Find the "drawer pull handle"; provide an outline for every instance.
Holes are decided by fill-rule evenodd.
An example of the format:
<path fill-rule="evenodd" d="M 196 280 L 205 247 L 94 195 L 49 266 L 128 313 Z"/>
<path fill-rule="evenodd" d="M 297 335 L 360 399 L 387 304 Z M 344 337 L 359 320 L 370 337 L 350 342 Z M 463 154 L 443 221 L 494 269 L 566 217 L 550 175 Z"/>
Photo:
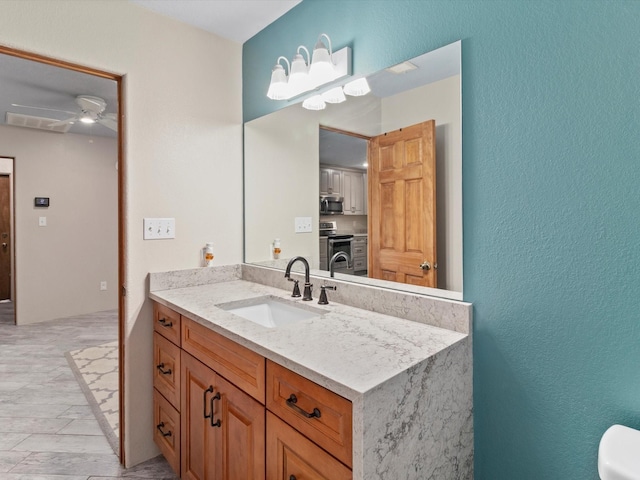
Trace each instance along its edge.
<path fill-rule="evenodd" d="M 162 318 L 157 321 L 164 327 L 169 328 L 173 326 L 173 323 L 169 321 L 168 323 L 166 319 L 167 318 Z"/>
<path fill-rule="evenodd" d="M 213 391 L 213 386 L 209 386 L 209 388 L 204 391 L 203 400 L 203 415 L 205 419 L 208 418 L 212 417 L 212 412 L 211 410 L 211 414 L 207 414 L 206 410 L 207 404 L 207 393 L 212 393 Z"/>
<path fill-rule="evenodd" d="M 297 401 L 297 398 L 295 394 L 291 394 L 289 398 L 286 400 L 286 404 L 294 410 L 307 418 L 321 418 L 321 413 L 318 408 L 314 408 L 312 413 L 308 413 L 296 405 Z"/>
<path fill-rule="evenodd" d="M 164 422 L 161 422 L 161 423 L 157 425 L 157 428 L 164 438 L 165 437 L 173 435 L 171 431 L 165 432 L 163 431 L 164 425 L 165 427 Z"/>
<path fill-rule="evenodd" d="M 219 418 L 218 420 L 214 422 L 213 417 L 213 413 L 214 409 L 213 404 L 214 400 L 220 400 L 221 398 L 220 393 L 218 392 L 211 398 L 210 402 L 211 416 L 210 415 L 211 420 L 210 420 L 212 428 L 213 427 L 220 427 L 221 425 L 221 421 Z"/>
<path fill-rule="evenodd" d="M 164 375 L 169 375 L 172 373 L 172 369 L 164 370 L 164 363 L 160 363 L 156 368 Z"/>

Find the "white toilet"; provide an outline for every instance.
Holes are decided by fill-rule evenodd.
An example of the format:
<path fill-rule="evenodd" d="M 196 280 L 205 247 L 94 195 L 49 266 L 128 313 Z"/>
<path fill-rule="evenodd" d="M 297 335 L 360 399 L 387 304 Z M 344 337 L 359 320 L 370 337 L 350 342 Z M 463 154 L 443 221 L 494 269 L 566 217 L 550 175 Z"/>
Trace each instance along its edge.
<path fill-rule="evenodd" d="M 621 425 L 613 425 L 604 433 L 599 444 L 598 463 L 598 472 L 601 480 L 640 480 L 640 431 Z"/>

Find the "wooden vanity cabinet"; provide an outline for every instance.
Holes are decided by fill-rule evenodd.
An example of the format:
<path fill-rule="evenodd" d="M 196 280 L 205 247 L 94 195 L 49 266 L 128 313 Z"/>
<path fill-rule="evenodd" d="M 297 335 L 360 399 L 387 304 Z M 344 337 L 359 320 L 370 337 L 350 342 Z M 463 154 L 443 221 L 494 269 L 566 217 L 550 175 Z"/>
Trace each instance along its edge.
<path fill-rule="evenodd" d="M 350 401 L 295 373 L 271 361 L 267 361 L 267 409 L 275 414 L 313 442 L 331 454 L 347 466 L 352 468 L 352 405 Z"/>
<path fill-rule="evenodd" d="M 352 478 L 352 407 L 351 402 L 188 318 L 160 305 L 154 304 L 154 417 L 155 423 L 154 440 L 171 466 L 184 480 L 346 480 Z M 176 324 L 181 333 L 176 337 L 174 330 Z"/>
<path fill-rule="evenodd" d="M 177 474 L 180 470 L 181 442 L 180 435 L 181 431 L 180 424 L 180 332 L 181 320 L 180 315 L 164 306 L 154 303 L 154 341 L 153 345 L 154 353 L 153 379 L 154 391 L 154 423 L 155 427 L 153 435 L 154 441 L 172 468 Z"/>
<path fill-rule="evenodd" d="M 181 358 L 182 364 L 182 372 L 181 403 L 184 407 L 181 413 L 182 463 L 181 478 L 197 480 L 211 479 L 222 480 L 260 480 L 265 478 L 265 424 L 264 407 L 251 397 L 224 379 L 211 369 L 184 351 Z"/>
<path fill-rule="evenodd" d="M 352 480 L 352 471 L 289 425 L 270 412 L 267 412 L 267 479 L 324 480 Z"/>

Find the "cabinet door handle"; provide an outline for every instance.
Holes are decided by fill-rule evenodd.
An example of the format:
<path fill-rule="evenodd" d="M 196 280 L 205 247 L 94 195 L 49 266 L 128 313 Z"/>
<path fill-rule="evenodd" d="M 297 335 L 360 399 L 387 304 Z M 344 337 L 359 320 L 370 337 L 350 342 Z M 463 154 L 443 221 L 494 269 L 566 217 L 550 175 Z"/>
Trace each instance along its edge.
<path fill-rule="evenodd" d="M 159 430 L 163 437 L 171 436 L 172 434 L 172 432 L 171 431 L 165 432 L 163 431 L 164 425 L 165 427 L 164 422 L 161 422 L 161 423 L 157 425 L 157 429 Z"/>
<path fill-rule="evenodd" d="M 297 403 L 297 398 L 295 394 L 291 394 L 289 398 L 286 400 L 286 404 L 294 410 L 307 418 L 321 418 L 321 413 L 318 408 L 314 408 L 311 414 L 305 411 L 295 404 Z"/>
<path fill-rule="evenodd" d="M 169 328 L 173 326 L 172 322 L 167 322 L 166 318 L 162 318 L 157 321 L 164 327 Z"/>
<path fill-rule="evenodd" d="M 212 411 L 211 414 L 207 414 L 206 410 L 207 404 L 207 393 L 212 393 L 213 391 L 213 386 L 209 386 L 204 392 L 203 397 L 203 415 L 205 419 L 208 418 L 212 417 Z"/>
<path fill-rule="evenodd" d="M 171 369 L 164 370 L 164 363 L 160 363 L 156 368 L 164 375 L 169 375 L 173 372 L 172 371 Z"/>
<path fill-rule="evenodd" d="M 213 416 L 214 408 L 213 404 L 214 400 L 220 400 L 221 398 L 220 394 L 218 391 L 212 398 L 211 396 L 210 405 L 211 414 L 210 418 L 211 426 L 214 427 L 220 427 L 221 425 L 221 421 L 219 418 L 218 420 L 214 422 Z"/>

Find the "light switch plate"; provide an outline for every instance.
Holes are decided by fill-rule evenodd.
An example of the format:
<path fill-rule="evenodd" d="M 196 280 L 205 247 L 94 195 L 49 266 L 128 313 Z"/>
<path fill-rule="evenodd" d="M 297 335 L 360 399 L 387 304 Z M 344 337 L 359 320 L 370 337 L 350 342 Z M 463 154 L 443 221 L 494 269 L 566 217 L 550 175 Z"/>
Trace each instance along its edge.
<path fill-rule="evenodd" d="M 175 218 L 143 218 L 143 240 L 162 239 L 171 239 L 175 238 Z"/>
<path fill-rule="evenodd" d="M 295 233 L 301 233 L 312 232 L 312 217 L 295 217 Z"/>
<path fill-rule="evenodd" d="M 39 226 L 47 226 L 47 217 L 41 217 L 43 216 L 39 217 Z"/>

